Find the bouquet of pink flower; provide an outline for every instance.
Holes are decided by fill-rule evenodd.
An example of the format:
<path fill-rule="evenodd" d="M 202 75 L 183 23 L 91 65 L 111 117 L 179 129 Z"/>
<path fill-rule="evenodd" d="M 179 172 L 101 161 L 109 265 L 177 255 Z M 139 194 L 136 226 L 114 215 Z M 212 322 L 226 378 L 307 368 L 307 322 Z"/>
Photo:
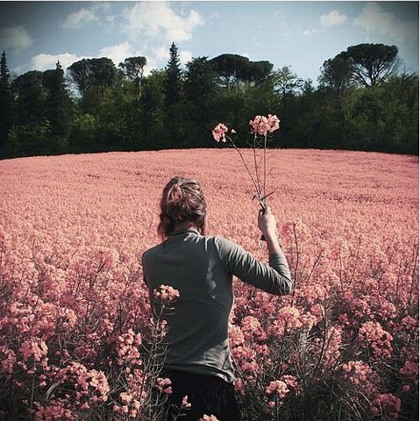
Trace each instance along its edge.
<path fill-rule="evenodd" d="M 218 142 L 224 142 L 229 141 L 238 153 L 250 177 L 255 189 L 256 193 L 254 197 L 258 200 L 262 210 L 265 211 L 267 207 L 266 198 L 273 193 L 266 194 L 267 170 L 267 155 L 266 157 L 268 135 L 279 129 L 280 119 L 275 115 L 268 114 L 268 116 L 257 115 L 254 119 L 249 122 L 253 136 L 252 148 L 253 152 L 253 167 L 252 171 L 243 154 L 236 144 L 233 138 L 228 135 L 229 130 L 227 126 L 220 122 L 212 131 L 213 138 Z M 263 169 L 259 168 L 257 154 L 258 149 L 263 149 Z M 232 128 L 229 133 L 236 136 L 236 131 Z"/>

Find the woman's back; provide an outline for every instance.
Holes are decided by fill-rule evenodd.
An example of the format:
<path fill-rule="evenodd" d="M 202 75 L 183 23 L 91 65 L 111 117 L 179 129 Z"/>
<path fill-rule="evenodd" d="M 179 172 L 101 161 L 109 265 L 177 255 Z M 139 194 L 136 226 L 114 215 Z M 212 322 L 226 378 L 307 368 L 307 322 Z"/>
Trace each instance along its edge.
<path fill-rule="evenodd" d="M 199 182 L 175 176 L 165 187 L 162 194 L 158 230 L 164 242 L 144 252 L 142 260 L 144 279 L 148 287 L 155 316 L 160 316 L 167 321 L 166 348 L 163 374 L 171 379 L 172 392 L 166 404 L 167 419 L 173 419 L 179 416 L 186 420 L 197 420 L 204 414 L 212 414 L 222 421 L 241 419 L 233 387 L 235 376 L 229 345 L 228 330 L 229 318 L 233 303 L 232 276 L 272 294 L 289 294 L 293 287 L 286 258 L 282 251 L 277 238 L 275 218 L 268 208 L 258 214 L 258 225 L 266 240 L 268 253 L 268 264 L 260 262 L 238 245 L 224 238 L 206 236 L 206 204 Z M 155 291 L 159 291 L 162 285 L 176 289 L 180 296 L 165 303 L 155 297 Z M 192 406 L 187 410 L 182 409 L 182 401 L 187 394 Z"/>
<path fill-rule="evenodd" d="M 228 321 L 233 302 L 232 277 L 236 275 L 246 282 L 268 291 L 279 294 L 288 289 L 287 262 L 280 261 L 274 268 L 259 262 L 233 242 L 219 237 L 211 237 L 203 236 L 193 229 L 188 229 L 168 236 L 167 240 L 146 252 L 143 256 L 144 278 L 151 294 L 163 284 L 168 285 L 179 291 L 179 297 L 163 315 L 168 324 L 166 364 L 172 368 L 202 374 L 217 375 L 230 382 L 234 380 L 233 369 L 229 354 L 228 331 Z"/>

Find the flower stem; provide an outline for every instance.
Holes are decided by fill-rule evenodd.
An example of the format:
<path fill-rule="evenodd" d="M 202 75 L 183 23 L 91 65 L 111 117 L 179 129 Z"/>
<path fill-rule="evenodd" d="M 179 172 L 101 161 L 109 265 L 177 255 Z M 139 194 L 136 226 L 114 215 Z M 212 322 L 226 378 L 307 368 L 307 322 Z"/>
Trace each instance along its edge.
<path fill-rule="evenodd" d="M 262 192 L 261 187 L 261 183 L 259 178 L 258 169 L 257 159 L 256 144 L 257 135 L 255 132 L 254 136 L 253 151 L 254 161 L 254 165 L 256 177 L 257 191 L 258 198 L 261 202 Z"/>
<path fill-rule="evenodd" d="M 255 180 L 250 170 L 248 165 L 241 152 L 234 142 L 230 137 L 226 136 L 227 140 L 228 138 L 229 140 L 235 149 L 238 153 L 241 159 L 244 164 L 247 171 L 249 175 L 256 190 L 258 196 L 258 200 L 260 200 L 261 194 L 258 185 Z"/>
<path fill-rule="evenodd" d="M 264 174 L 263 187 L 263 191 L 262 193 L 265 199 L 267 197 L 266 193 L 266 189 L 267 171 L 267 159 L 266 155 L 267 149 L 267 132 L 264 137 Z"/>

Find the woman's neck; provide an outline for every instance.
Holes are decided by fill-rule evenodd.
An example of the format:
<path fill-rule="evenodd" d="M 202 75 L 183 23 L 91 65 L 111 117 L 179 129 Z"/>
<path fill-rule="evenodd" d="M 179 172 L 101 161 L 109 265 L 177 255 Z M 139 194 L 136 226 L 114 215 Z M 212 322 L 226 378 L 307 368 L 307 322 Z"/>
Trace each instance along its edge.
<path fill-rule="evenodd" d="M 187 230 L 192 229 L 199 231 L 199 230 L 196 226 L 196 225 L 190 222 L 185 222 L 175 226 L 173 232 L 179 232 Z"/>

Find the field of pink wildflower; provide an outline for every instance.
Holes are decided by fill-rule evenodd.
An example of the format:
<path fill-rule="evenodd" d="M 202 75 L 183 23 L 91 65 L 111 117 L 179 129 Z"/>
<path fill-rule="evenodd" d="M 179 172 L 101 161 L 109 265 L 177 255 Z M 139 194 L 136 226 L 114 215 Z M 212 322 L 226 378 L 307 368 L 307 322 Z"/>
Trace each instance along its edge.
<path fill-rule="evenodd" d="M 170 393 L 166 379 L 160 379 L 158 358 L 163 340 L 159 325 L 151 319 L 139 258 L 145 250 L 159 241 L 156 232 L 159 199 L 163 186 L 176 174 L 200 180 L 209 206 L 208 234 L 231 238 L 261 259 L 266 259 L 265 246 L 260 243 L 256 221 L 259 203 L 251 198 L 255 192 L 233 149 L 201 149 L 193 150 L 34 157 L 0 161 L 0 420 L 154 420 L 159 409 L 152 387 Z M 277 218 L 280 239 L 291 269 L 295 290 L 292 296 L 275 297 L 235 281 L 236 304 L 231 318 L 230 339 L 237 370 L 236 386 L 245 421 L 276 420 L 418 420 L 419 297 L 418 287 L 418 157 L 358 152 L 303 150 L 269 150 L 268 155 L 268 176 L 269 204 Z"/>

